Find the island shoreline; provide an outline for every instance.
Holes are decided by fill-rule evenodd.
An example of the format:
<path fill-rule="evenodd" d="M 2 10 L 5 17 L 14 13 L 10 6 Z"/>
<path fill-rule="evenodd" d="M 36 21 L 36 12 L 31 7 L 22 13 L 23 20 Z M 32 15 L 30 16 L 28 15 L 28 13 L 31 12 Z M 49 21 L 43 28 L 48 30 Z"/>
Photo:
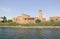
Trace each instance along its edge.
<path fill-rule="evenodd" d="M 13 28 L 60 28 L 60 26 L 0 26 L 1 27 Z"/>

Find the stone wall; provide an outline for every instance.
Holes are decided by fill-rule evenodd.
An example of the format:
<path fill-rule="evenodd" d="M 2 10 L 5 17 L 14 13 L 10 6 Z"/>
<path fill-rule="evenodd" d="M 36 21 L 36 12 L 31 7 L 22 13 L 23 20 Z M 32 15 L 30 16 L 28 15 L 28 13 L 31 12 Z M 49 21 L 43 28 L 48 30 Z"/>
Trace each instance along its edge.
<path fill-rule="evenodd" d="M 55 17 L 50 17 L 50 21 L 54 21 L 55 22 L 60 21 L 60 16 L 53 16 Z"/>

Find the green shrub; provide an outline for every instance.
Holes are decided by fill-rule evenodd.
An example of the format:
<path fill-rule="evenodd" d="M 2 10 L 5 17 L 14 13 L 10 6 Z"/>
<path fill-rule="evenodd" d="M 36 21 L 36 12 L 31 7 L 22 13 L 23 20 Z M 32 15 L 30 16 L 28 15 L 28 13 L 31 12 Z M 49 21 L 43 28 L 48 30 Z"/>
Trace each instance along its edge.
<path fill-rule="evenodd" d="M 8 20 L 7 22 L 12 22 L 12 20 Z"/>
<path fill-rule="evenodd" d="M 39 23 L 42 21 L 38 19 L 34 22 Z"/>

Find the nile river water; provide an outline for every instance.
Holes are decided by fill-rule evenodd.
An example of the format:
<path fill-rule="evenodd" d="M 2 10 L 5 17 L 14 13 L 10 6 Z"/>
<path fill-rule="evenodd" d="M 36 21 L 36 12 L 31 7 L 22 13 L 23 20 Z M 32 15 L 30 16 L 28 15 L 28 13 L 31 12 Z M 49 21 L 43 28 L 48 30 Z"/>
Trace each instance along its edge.
<path fill-rule="evenodd" d="M 60 39 L 60 29 L 58 28 L 42 28 L 44 29 L 36 28 L 12 28 L 4 27 L 0 27 L 0 39 Z"/>

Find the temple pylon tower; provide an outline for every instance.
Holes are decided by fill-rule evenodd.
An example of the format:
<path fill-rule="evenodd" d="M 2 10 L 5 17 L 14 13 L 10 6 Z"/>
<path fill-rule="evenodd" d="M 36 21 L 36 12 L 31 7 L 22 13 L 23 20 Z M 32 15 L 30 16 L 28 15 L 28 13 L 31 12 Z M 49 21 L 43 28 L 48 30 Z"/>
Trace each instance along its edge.
<path fill-rule="evenodd" d="M 42 10 L 39 10 L 39 15 L 38 17 L 41 21 L 43 17 L 42 14 Z"/>

